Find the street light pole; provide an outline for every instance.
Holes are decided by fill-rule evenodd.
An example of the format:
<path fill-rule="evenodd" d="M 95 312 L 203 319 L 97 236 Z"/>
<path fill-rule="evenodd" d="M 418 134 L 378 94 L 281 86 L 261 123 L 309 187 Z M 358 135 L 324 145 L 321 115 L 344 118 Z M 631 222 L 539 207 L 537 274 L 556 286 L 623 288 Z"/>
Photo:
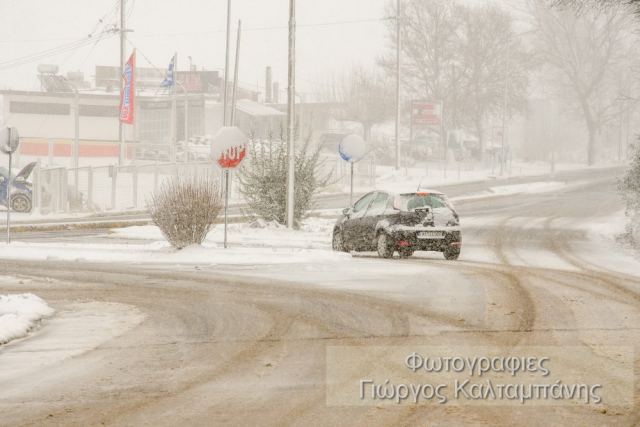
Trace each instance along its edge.
<path fill-rule="evenodd" d="M 118 82 L 120 91 L 122 91 L 122 81 L 124 69 L 125 59 L 126 28 L 125 27 L 125 12 L 126 0 L 120 0 L 120 65 Z M 122 121 L 118 119 L 119 127 L 119 156 L 118 158 L 120 167 L 124 164 L 125 155 L 124 140 L 124 129 Z"/>
<path fill-rule="evenodd" d="M 227 12 L 226 35 L 226 40 L 225 63 L 224 79 L 223 98 L 223 126 L 227 126 L 227 116 L 228 94 L 228 85 L 229 65 L 230 45 L 231 5 L 231 0 L 228 0 L 227 5 Z"/>
<path fill-rule="evenodd" d="M 296 26 L 295 19 L 295 0 L 289 0 L 289 21 L 288 76 L 288 114 L 287 118 L 288 124 L 288 162 L 287 197 L 287 227 L 292 230 L 294 226 L 294 206 L 295 200 L 294 196 L 295 174 L 295 81 L 295 30 Z"/>
<path fill-rule="evenodd" d="M 401 57 L 401 25 L 400 21 L 401 11 L 401 0 L 397 0 L 396 31 L 396 107 L 395 130 L 395 169 L 399 171 L 400 165 L 400 118 L 401 114 L 400 109 L 401 63 L 400 65 Z"/>
<path fill-rule="evenodd" d="M 74 92 L 74 133 L 73 156 L 74 178 L 74 183 L 76 191 L 79 192 L 79 149 L 79 123 L 80 111 L 79 92 L 76 86 L 72 85 Z"/>
<path fill-rule="evenodd" d="M 235 113 L 237 102 L 237 95 L 239 68 L 240 49 L 241 33 L 241 20 L 238 21 L 237 33 L 236 52 L 234 70 L 234 76 L 231 107 L 231 126 L 235 126 Z"/>
<path fill-rule="evenodd" d="M 178 138 L 178 133 L 177 128 L 178 124 L 177 119 L 177 85 L 178 55 L 176 51 L 173 58 L 173 82 L 171 86 L 171 124 L 170 122 L 171 132 L 170 141 L 171 145 L 170 152 L 170 162 L 177 162 Z"/>

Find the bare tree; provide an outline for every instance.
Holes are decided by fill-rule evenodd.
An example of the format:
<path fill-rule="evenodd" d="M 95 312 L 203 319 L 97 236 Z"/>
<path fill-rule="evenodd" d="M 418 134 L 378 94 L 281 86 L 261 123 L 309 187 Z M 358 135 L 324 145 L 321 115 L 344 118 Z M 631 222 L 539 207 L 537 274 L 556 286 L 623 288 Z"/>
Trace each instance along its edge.
<path fill-rule="evenodd" d="M 570 7 L 577 11 L 592 9 L 612 8 L 610 7 L 618 8 L 621 6 L 627 6 L 633 12 L 640 15 L 640 0 L 551 0 L 550 4 L 554 6 L 563 7 Z"/>
<path fill-rule="evenodd" d="M 484 151 L 486 127 L 490 118 L 504 113 L 506 103 L 510 112 L 518 111 L 524 104 L 529 72 L 531 65 L 513 28 L 513 18 L 497 6 L 489 5 L 480 7 L 462 6 L 454 2 L 445 0 L 406 0 L 401 18 L 403 61 L 403 85 L 408 96 L 444 102 L 445 126 L 449 128 L 467 127 L 475 131 L 480 141 L 480 156 Z M 390 45 L 392 49 L 382 63 L 390 73 L 394 73 L 392 53 L 395 48 L 395 39 L 391 36 L 395 28 L 390 25 Z M 395 2 L 389 2 L 389 15 L 396 15 Z"/>
<path fill-rule="evenodd" d="M 460 14 L 462 22 L 460 33 L 461 68 L 460 85 L 463 91 L 465 101 L 460 103 L 464 124 L 475 129 L 480 142 L 480 152 L 484 150 L 485 129 L 488 119 L 493 116 L 504 115 L 506 119 L 515 112 L 522 110 L 525 104 L 530 72 L 534 64 L 524 47 L 522 41 L 513 28 L 513 19 L 508 13 L 493 5 L 478 7 L 460 7 Z"/>
<path fill-rule="evenodd" d="M 558 92 L 571 95 L 584 121 L 588 132 L 587 151 L 587 161 L 590 166 L 595 162 L 595 150 L 598 135 L 603 127 L 620 114 L 620 100 L 623 95 L 617 88 L 621 87 L 616 81 L 616 76 L 620 74 L 619 70 L 629 67 L 629 54 L 633 44 L 628 42 L 630 33 L 630 17 L 619 8 L 606 8 L 601 10 L 587 9 L 579 14 L 572 10 L 551 8 L 542 0 L 533 0 L 530 4 L 533 13 L 537 38 L 537 50 L 549 67 L 557 73 L 553 81 Z"/>
<path fill-rule="evenodd" d="M 402 68 L 402 83 L 404 91 L 410 97 L 444 102 L 447 106 L 456 102 L 453 88 L 455 84 L 451 66 L 459 62 L 459 35 L 460 21 L 456 13 L 456 7 L 451 1 L 441 0 L 405 0 L 402 7 L 401 24 Z M 395 78 L 395 53 L 396 49 L 395 20 L 388 25 L 390 45 L 389 53 L 380 61 L 388 74 Z M 390 1 L 387 8 L 387 14 L 394 17 L 396 13 L 396 1 Z M 447 116 L 451 115 L 446 111 Z"/>
<path fill-rule="evenodd" d="M 362 125 L 365 140 L 370 141 L 372 127 L 383 122 L 391 117 L 393 112 L 393 98 L 392 83 L 381 73 L 360 67 L 356 67 L 346 75 L 327 86 L 328 90 L 323 91 L 330 102 L 336 102 L 341 105 L 337 113 L 337 118 L 356 122 Z"/>

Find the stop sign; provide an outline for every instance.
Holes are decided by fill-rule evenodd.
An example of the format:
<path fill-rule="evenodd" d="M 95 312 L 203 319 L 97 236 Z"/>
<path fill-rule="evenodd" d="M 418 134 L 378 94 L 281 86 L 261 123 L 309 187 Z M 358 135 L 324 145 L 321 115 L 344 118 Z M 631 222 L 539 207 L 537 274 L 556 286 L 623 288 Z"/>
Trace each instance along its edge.
<path fill-rule="evenodd" d="M 244 158 L 246 154 L 246 147 L 242 146 L 243 147 L 233 147 L 229 148 L 221 154 L 217 161 L 221 168 L 234 168 L 238 166 Z"/>
<path fill-rule="evenodd" d="M 236 127 L 222 127 L 214 137 L 212 143 L 212 158 L 218 163 L 221 168 L 234 168 L 238 166 L 246 156 L 247 143 L 247 139 L 243 132 Z"/>

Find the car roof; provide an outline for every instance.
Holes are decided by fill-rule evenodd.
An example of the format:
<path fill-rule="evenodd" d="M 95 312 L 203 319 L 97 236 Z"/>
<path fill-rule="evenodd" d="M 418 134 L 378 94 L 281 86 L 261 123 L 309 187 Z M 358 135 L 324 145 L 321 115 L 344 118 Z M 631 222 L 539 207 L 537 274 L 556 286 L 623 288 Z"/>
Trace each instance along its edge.
<path fill-rule="evenodd" d="M 438 190 L 428 189 L 411 190 L 405 191 L 391 191 L 380 189 L 376 189 L 365 194 L 369 194 L 378 192 L 385 193 L 392 195 L 399 195 L 414 194 L 423 193 L 430 194 L 446 196 L 444 195 L 446 194 Z"/>
<path fill-rule="evenodd" d="M 444 193 L 440 191 L 433 189 L 427 189 L 421 188 L 414 192 L 417 193 L 427 193 L 431 194 L 444 195 Z"/>

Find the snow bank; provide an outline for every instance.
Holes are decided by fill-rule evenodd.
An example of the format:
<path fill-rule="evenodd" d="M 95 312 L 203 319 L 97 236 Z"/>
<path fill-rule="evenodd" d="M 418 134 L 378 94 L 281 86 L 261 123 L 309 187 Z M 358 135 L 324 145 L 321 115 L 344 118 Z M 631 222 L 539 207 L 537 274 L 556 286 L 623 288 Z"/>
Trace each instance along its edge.
<path fill-rule="evenodd" d="M 566 188 L 567 184 L 563 182 L 553 181 L 548 182 L 536 182 L 521 184 L 506 185 L 490 187 L 489 189 L 480 193 L 470 195 L 451 198 L 453 202 L 472 200 L 481 199 L 489 197 L 523 194 L 533 194 L 556 191 Z"/>
<path fill-rule="evenodd" d="M 0 259 L 47 260 L 163 264 L 199 264 L 212 265 L 216 264 L 253 265 L 343 261 L 351 259 L 351 255 L 331 251 L 331 235 L 334 219 L 313 218 L 305 222 L 300 230 L 290 230 L 276 223 L 261 221 L 247 223 L 229 224 L 228 235 L 228 249 L 223 249 L 224 227 L 219 224 L 210 232 L 202 246 L 192 246 L 179 251 L 174 249 L 167 243 L 159 229 L 154 226 L 135 226 L 112 230 L 108 236 L 118 239 L 139 240 L 139 243 L 111 243 L 15 242 L 9 246 L 0 244 Z"/>
<path fill-rule="evenodd" d="M 331 234 L 336 218 L 309 218 L 303 222 L 300 230 L 290 230 L 275 222 L 269 222 L 258 220 L 248 223 L 237 223 L 228 225 L 228 239 L 232 247 L 236 246 L 256 248 L 331 250 Z M 150 225 L 148 226 L 137 226 L 115 229 L 111 230 L 110 236 L 116 238 L 136 239 L 154 241 L 164 241 L 162 234 L 156 226 Z M 205 242 L 211 246 L 219 246 L 223 244 L 224 236 L 224 229 L 223 225 L 217 225 L 208 235 Z"/>
<path fill-rule="evenodd" d="M 32 294 L 13 294 L 11 295 L 0 295 L 0 345 L 8 342 L 12 340 L 26 336 L 29 331 L 34 328 L 37 323 L 44 318 L 53 315 L 54 310 L 50 307 L 40 298 Z"/>
<path fill-rule="evenodd" d="M 623 209 L 608 216 L 594 218 L 588 222 L 578 223 L 575 227 L 586 230 L 592 238 L 604 239 L 614 241 L 625 232 L 625 230 L 628 220 Z"/>
<path fill-rule="evenodd" d="M 36 260 L 56 260 L 76 262 L 116 263 L 131 264 L 155 264 L 170 265 L 174 264 L 213 265 L 219 264 L 232 265 L 254 265 L 320 262 L 337 262 L 351 259 L 350 254 L 338 253 L 327 250 L 297 248 L 263 247 L 243 247 L 230 240 L 230 248 L 224 249 L 219 245 L 206 243 L 202 246 L 191 246 L 179 251 L 172 248 L 168 243 L 161 241 L 142 244 L 91 244 L 13 242 L 10 247 L 0 246 L 0 258 L 5 259 Z"/>

